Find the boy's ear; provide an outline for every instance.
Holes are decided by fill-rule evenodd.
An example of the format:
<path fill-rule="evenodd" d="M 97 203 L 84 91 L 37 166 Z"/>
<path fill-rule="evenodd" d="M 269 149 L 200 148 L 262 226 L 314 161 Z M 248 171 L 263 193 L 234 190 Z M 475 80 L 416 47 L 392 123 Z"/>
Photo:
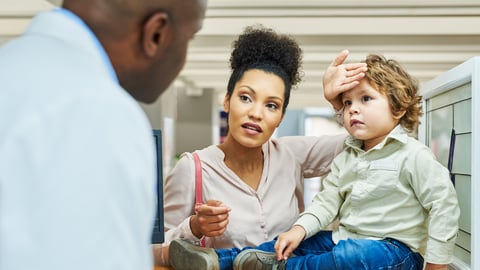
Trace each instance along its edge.
<path fill-rule="evenodd" d="M 164 12 L 157 12 L 152 15 L 144 22 L 143 27 L 142 47 L 144 52 L 147 57 L 153 57 L 159 53 L 163 53 L 163 52 L 170 42 L 172 34 L 172 29 L 169 20 L 168 14 Z"/>
<path fill-rule="evenodd" d="M 397 114 L 393 115 L 393 118 L 396 120 L 400 120 L 406 113 L 406 111 L 404 110 L 402 111 L 397 112 Z"/>

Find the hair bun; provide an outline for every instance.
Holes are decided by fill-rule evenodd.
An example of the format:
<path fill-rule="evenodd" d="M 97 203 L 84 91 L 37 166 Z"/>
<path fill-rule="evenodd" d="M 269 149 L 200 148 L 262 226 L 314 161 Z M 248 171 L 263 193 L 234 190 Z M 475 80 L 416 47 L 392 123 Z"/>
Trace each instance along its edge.
<path fill-rule="evenodd" d="M 270 64 L 278 66 L 286 73 L 289 78 L 291 85 L 295 85 L 301 81 L 301 73 L 300 69 L 302 62 L 303 53 L 297 42 L 290 36 L 282 34 L 278 34 L 272 29 L 260 25 L 246 27 L 243 33 L 233 43 L 233 51 L 230 58 L 230 65 L 232 70 L 262 64 Z"/>

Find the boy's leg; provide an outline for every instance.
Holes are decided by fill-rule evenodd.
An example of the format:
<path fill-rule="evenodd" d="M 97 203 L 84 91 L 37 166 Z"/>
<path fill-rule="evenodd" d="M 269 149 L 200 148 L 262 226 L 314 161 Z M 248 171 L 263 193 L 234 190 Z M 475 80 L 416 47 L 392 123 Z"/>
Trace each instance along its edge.
<path fill-rule="evenodd" d="M 215 251 L 218 257 L 219 267 L 220 270 L 229 270 L 233 269 L 233 262 L 238 253 L 240 253 L 241 250 L 237 248 L 231 248 L 229 249 L 215 249 Z"/>
<path fill-rule="evenodd" d="M 423 267 L 423 259 L 420 254 L 412 252 L 407 246 L 400 242 L 392 239 L 379 240 L 357 239 L 349 239 L 340 241 L 337 245 L 333 247 L 332 251 L 321 254 L 315 253 L 309 255 L 307 251 L 301 256 L 293 257 L 288 259 L 286 269 L 320 269 L 324 270 L 337 269 L 396 269 L 421 270 Z"/>
<path fill-rule="evenodd" d="M 329 252 L 334 248 L 335 244 L 332 239 L 332 231 L 320 231 L 315 235 L 301 242 L 298 247 L 294 250 L 294 254 L 297 256 L 314 255 L 318 255 L 323 254 Z"/>
<path fill-rule="evenodd" d="M 182 239 L 177 239 L 170 242 L 169 253 L 169 259 L 172 266 L 179 270 L 201 269 L 206 270 L 229 270 L 233 269 L 233 262 L 235 258 L 241 251 L 253 248 L 268 251 L 274 251 L 275 240 L 264 243 L 256 247 L 246 247 L 242 249 L 235 248 L 223 249 L 216 249 L 196 246 Z"/>
<path fill-rule="evenodd" d="M 274 245 L 276 240 L 272 240 L 272 241 L 265 242 L 256 247 L 245 247 L 242 249 L 235 248 L 225 249 L 216 249 L 215 251 L 217 254 L 220 267 L 220 270 L 229 270 L 233 269 L 233 263 L 237 255 L 242 251 L 250 249 L 260 250 L 270 252 L 274 252 Z"/>
<path fill-rule="evenodd" d="M 301 259 L 298 263 L 300 267 L 295 267 L 295 263 L 286 268 L 286 262 L 289 266 L 291 261 L 292 260 L 298 257 L 294 257 L 285 261 L 277 261 L 274 249 L 275 240 L 263 244 L 254 249 L 249 249 L 248 251 L 242 252 L 238 255 L 234 262 L 234 269 L 239 270 L 275 269 L 303 269 L 301 266 L 303 261 Z M 327 254 L 335 245 L 332 240 L 330 231 L 323 231 L 306 240 L 302 241 L 294 252 L 294 256 L 298 256 L 299 258 L 308 254 L 310 256 L 322 254 Z"/>

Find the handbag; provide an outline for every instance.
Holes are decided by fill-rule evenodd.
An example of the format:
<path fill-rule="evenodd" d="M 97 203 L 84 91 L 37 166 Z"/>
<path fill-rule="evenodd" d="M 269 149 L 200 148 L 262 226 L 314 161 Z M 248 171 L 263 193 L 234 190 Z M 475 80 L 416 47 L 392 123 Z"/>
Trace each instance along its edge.
<path fill-rule="evenodd" d="M 193 152 L 192 154 L 194 159 L 195 167 L 195 213 L 202 204 L 202 177 L 201 162 L 199 157 L 197 153 Z M 201 247 L 205 247 L 205 236 L 203 236 L 200 240 L 200 245 Z"/>

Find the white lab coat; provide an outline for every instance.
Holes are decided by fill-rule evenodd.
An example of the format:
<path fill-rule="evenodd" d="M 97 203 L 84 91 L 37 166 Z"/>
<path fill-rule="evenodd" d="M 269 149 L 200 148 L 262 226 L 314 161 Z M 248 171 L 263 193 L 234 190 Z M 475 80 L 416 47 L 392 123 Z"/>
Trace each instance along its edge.
<path fill-rule="evenodd" d="M 155 160 L 153 138 L 148 120 L 136 101 L 119 85 L 110 63 L 100 44 L 86 26 L 81 24 L 76 17 L 64 10 L 56 10 L 37 15 L 23 35 L 0 48 L 0 270 L 34 269 L 39 270 L 152 269 L 152 256 L 150 248 L 150 240 L 155 208 Z"/>

